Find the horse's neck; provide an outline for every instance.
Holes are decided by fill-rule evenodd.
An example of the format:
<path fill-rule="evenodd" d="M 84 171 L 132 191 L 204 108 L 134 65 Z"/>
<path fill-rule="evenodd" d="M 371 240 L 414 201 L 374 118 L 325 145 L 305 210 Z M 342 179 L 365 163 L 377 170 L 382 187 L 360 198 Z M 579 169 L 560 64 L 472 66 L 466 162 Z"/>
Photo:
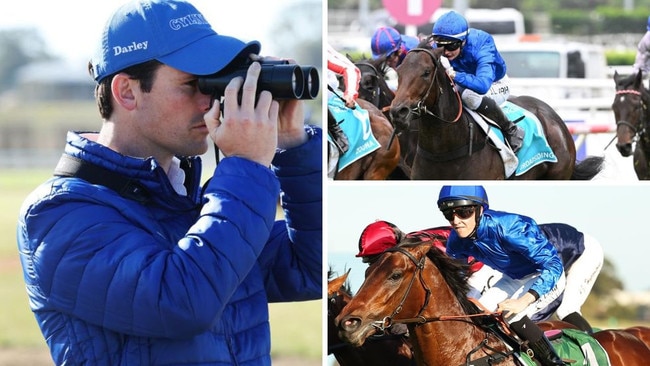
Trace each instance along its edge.
<path fill-rule="evenodd" d="M 426 286 L 432 289 L 437 288 L 432 296 L 433 301 L 421 315 L 426 319 L 437 319 L 441 317 L 452 317 L 428 322 L 421 324 L 409 324 L 409 332 L 413 340 L 412 343 L 418 364 L 435 365 L 458 365 L 465 364 L 466 357 L 488 337 L 487 332 L 473 322 L 467 315 L 460 302 L 443 279 L 441 277 Z M 491 335 L 488 339 L 488 346 L 499 349 L 505 349 L 504 345 Z M 483 352 L 480 351 L 470 358 L 473 360 L 485 356 Z M 513 365 L 509 359 L 504 365 Z M 446 286 L 440 286 L 441 282 Z"/>
<path fill-rule="evenodd" d="M 467 146 L 471 140 L 476 141 L 477 137 L 481 136 L 480 132 L 475 124 L 471 120 L 470 115 L 463 113 L 457 121 L 452 122 L 457 115 L 449 117 L 448 113 L 444 118 L 436 113 L 435 116 L 424 113 L 419 125 L 419 145 L 429 152 L 436 153 L 444 153 L 449 152 L 461 147 Z"/>

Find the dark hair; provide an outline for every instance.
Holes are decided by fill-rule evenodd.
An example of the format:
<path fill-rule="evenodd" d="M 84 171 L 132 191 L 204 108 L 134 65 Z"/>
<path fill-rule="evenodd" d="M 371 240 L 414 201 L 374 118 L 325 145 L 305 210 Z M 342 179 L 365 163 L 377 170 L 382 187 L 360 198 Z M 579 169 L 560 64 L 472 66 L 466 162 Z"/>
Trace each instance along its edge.
<path fill-rule="evenodd" d="M 156 71 L 163 64 L 156 60 L 153 60 L 131 66 L 119 72 L 126 73 L 133 80 L 139 80 L 141 90 L 146 93 L 150 92 L 153 86 Z M 109 119 L 113 111 L 113 106 L 111 102 L 111 95 L 112 93 L 111 84 L 113 77 L 118 73 L 115 73 L 104 78 L 96 85 L 94 94 L 100 114 L 103 119 Z M 92 64 L 88 63 L 88 69 L 92 76 Z"/>

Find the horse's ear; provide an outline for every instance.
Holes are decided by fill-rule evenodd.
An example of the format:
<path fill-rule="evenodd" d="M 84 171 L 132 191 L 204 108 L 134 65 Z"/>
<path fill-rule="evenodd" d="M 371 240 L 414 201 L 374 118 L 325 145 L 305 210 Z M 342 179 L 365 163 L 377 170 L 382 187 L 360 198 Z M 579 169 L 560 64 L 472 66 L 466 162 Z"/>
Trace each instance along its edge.
<path fill-rule="evenodd" d="M 347 269 L 349 270 L 343 275 L 332 280 L 328 281 L 328 296 L 330 296 L 340 289 L 344 285 L 345 281 L 346 281 L 351 269 Z"/>
<path fill-rule="evenodd" d="M 640 86 L 643 86 L 643 81 L 642 70 L 639 70 L 636 75 L 634 81 L 634 89 L 639 89 Z"/>

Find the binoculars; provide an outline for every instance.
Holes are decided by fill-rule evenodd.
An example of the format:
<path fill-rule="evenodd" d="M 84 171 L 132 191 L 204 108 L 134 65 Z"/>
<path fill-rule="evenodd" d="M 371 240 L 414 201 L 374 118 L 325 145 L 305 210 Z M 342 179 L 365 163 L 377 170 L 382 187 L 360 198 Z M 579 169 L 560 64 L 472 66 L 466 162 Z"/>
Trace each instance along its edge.
<path fill-rule="evenodd" d="M 288 99 L 314 99 L 318 94 L 320 86 L 318 71 L 314 66 L 301 66 L 294 64 L 290 64 L 285 60 L 263 60 L 259 61 L 261 65 L 261 71 L 258 79 L 257 90 L 258 96 L 261 91 L 266 90 L 270 92 L 275 100 Z M 224 95 L 224 91 L 227 85 L 233 78 L 241 76 L 245 79 L 247 71 L 252 61 L 244 64 L 245 65 L 229 66 L 219 72 L 211 75 L 199 77 L 198 82 L 198 86 L 201 93 L 211 95 L 216 98 Z"/>

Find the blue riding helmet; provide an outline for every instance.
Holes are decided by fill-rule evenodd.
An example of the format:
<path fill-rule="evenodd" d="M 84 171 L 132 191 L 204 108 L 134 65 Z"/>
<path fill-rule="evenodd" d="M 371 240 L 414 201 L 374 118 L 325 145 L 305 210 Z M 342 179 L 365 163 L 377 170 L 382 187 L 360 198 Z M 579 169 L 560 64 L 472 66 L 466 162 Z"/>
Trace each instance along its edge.
<path fill-rule="evenodd" d="M 649 15 L 647 22 L 647 30 L 650 31 L 650 17 Z"/>
<path fill-rule="evenodd" d="M 376 59 L 382 56 L 390 54 L 400 49 L 400 47 L 403 43 L 401 35 L 397 30 L 391 27 L 379 27 L 374 33 L 371 39 L 371 49 L 373 58 Z"/>
<path fill-rule="evenodd" d="M 437 203 L 440 210 L 461 206 L 478 205 L 476 204 L 483 206 L 484 210 L 489 208 L 489 202 L 487 194 L 483 186 L 443 186 L 440 191 Z"/>
<path fill-rule="evenodd" d="M 436 43 L 450 43 L 462 41 L 466 39 L 469 32 L 468 24 L 465 18 L 459 13 L 452 10 L 442 15 L 435 23 L 432 30 L 432 34 Z"/>

